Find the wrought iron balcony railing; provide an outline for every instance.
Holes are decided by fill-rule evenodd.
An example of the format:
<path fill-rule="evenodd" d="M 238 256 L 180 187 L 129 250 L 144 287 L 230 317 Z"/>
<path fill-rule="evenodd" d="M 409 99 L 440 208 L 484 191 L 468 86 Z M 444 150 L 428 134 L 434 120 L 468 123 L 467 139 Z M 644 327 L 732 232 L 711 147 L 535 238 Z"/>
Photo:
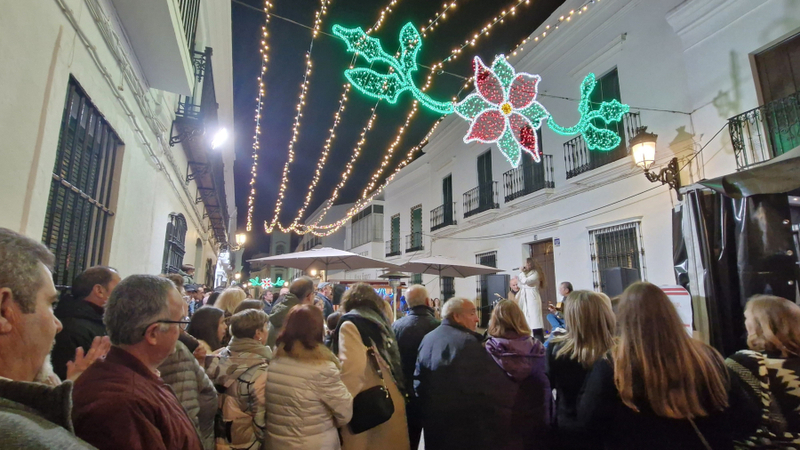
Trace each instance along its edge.
<path fill-rule="evenodd" d="M 456 202 L 445 204 L 431 210 L 430 225 L 431 232 L 447 226 L 457 224 L 455 217 L 455 208 Z"/>
<path fill-rule="evenodd" d="M 420 231 L 418 232 L 413 232 L 406 236 L 406 252 L 412 252 L 422 250 L 424 249 L 423 245 L 422 232 Z"/>
<path fill-rule="evenodd" d="M 400 244 L 400 240 L 398 235 L 398 238 L 385 241 L 385 257 L 389 257 L 401 255 Z"/>
<path fill-rule="evenodd" d="M 515 199 L 546 188 L 554 189 L 554 172 L 552 155 L 542 155 L 542 162 L 538 163 L 531 161 L 527 161 L 518 167 L 508 171 L 503 174 L 503 178 L 505 193 L 505 202 L 509 202 Z"/>
<path fill-rule="evenodd" d="M 190 53 L 194 51 L 196 32 L 198 22 L 200 6 L 200 0 L 178 0 L 178 4 L 181 16 L 181 19 L 185 36 L 188 49 Z"/>
<path fill-rule="evenodd" d="M 497 180 L 472 189 L 463 194 L 463 203 L 464 217 L 466 218 L 484 211 L 499 208 L 498 197 Z"/>
<path fill-rule="evenodd" d="M 607 128 L 618 133 L 621 138 L 620 144 L 617 148 L 607 152 L 589 149 L 581 135 L 563 143 L 566 172 L 566 178 L 568 179 L 626 157 L 629 153 L 628 139 L 635 135 L 637 129 L 640 125 L 640 114 L 629 112 L 624 115 L 622 121 L 607 125 Z"/>
<path fill-rule="evenodd" d="M 800 92 L 784 97 L 728 119 L 729 130 L 738 169 L 743 169 L 753 165 L 779 156 L 800 145 Z"/>

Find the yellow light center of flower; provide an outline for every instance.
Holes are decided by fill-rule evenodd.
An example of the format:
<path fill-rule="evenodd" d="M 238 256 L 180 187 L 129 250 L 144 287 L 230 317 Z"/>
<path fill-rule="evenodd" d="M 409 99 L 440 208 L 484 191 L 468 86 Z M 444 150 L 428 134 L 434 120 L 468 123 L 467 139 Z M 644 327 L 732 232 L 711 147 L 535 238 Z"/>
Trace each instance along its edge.
<path fill-rule="evenodd" d="M 509 103 L 503 103 L 500 108 L 503 114 L 508 115 L 511 113 L 513 108 L 512 107 Z"/>

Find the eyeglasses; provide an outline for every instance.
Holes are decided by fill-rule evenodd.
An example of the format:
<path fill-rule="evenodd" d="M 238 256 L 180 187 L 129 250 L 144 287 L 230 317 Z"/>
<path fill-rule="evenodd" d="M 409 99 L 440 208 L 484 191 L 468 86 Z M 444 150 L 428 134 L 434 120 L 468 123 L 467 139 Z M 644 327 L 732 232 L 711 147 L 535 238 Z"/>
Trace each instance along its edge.
<path fill-rule="evenodd" d="M 143 331 L 142 335 L 146 334 L 148 328 L 154 324 L 160 324 L 158 323 L 169 324 L 178 324 L 182 330 L 186 330 L 188 326 L 190 323 L 190 321 L 186 320 L 175 321 L 171 320 L 158 320 L 156 321 L 151 323 L 147 325 Z"/>

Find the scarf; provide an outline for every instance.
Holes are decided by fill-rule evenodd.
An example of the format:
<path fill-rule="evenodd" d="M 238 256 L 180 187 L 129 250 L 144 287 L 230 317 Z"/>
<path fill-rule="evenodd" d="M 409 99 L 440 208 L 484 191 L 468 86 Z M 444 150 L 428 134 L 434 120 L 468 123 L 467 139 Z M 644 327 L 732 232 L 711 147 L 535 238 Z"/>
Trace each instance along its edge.
<path fill-rule="evenodd" d="M 360 308 L 349 311 L 342 316 L 338 325 L 332 336 L 331 349 L 337 356 L 339 352 L 339 331 L 342 324 L 349 321 L 356 325 L 362 337 L 363 344 L 367 347 L 374 345 L 382 358 L 388 365 L 397 386 L 401 393 L 405 393 L 405 381 L 403 375 L 398 343 L 395 334 L 385 318 L 378 312 L 368 308 Z"/>
<path fill-rule="evenodd" d="M 230 352 L 243 353 L 247 353 L 257 355 L 262 358 L 271 359 L 272 355 L 271 349 L 267 346 L 256 340 L 251 338 L 239 338 L 233 337 L 228 347 Z"/>

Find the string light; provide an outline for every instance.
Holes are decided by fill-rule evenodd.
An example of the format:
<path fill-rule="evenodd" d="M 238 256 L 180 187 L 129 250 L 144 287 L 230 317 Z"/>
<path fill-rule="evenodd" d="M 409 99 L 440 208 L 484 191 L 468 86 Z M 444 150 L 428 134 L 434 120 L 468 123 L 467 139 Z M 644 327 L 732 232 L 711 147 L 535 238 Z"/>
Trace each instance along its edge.
<path fill-rule="evenodd" d="M 349 83 L 344 85 L 344 90 L 337 111 L 334 116 L 334 122 L 332 126 L 329 130 L 329 136 L 324 145 L 322 154 L 320 155 L 312 182 L 309 186 L 303 205 L 290 225 L 283 230 L 297 231 L 299 222 L 302 218 L 309 204 L 326 162 L 333 142 L 335 137 L 335 133 L 346 105 L 351 87 Z M 391 7 L 395 5 L 398 0 L 393 0 L 388 6 L 384 8 L 375 24 L 368 32 L 377 31 L 385 20 L 386 14 L 392 11 Z M 350 64 L 351 68 L 355 62 L 358 55 L 354 55 Z"/>
<path fill-rule="evenodd" d="M 289 167 L 294 160 L 294 147 L 298 139 L 301 119 L 309 82 L 312 66 L 311 54 L 313 49 L 313 45 L 321 27 L 323 17 L 326 13 L 331 0 L 321 0 L 320 9 L 316 11 L 314 24 L 312 30 L 312 39 L 306 54 L 306 67 L 301 85 L 301 91 L 298 103 L 296 107 L 296 113 L 293 125 L 291 138 L 289 143 L 287 160 L 284 165 L 281 182 L 275 208 L 275 213 L 271 223 L 265 223 L 265 230 L 268 234 L 272 232 L 276 225 L 284 232 L 291 231 L 281 226 L 279 222 L 279 218 L 288 183 Z"/>
<path fill-rule="evenodd" d="M 260 148 L 260 135 L 261 131 L 260 127 L 261 115 L 265 93 L 265 77 L 269 60 L 268 31 L 271 3 L 267 0 L 264 1 L 265 22 L 262 28 L 262 35 L 260 52 L 261 54 L 261 69 L 258 78 L 258 94 L 256 99 L 257 103 L 255 113 L 255 133 L 253 138 L 252 155 L 251 177 L 249 185 L 250 189 L 248 197 L 248 205 L 246 223 L 246 231 L 252 231 L 252 219 L 254 210 L 256 190 L 256 181 L 258 162 L 258 155 Z"/>

